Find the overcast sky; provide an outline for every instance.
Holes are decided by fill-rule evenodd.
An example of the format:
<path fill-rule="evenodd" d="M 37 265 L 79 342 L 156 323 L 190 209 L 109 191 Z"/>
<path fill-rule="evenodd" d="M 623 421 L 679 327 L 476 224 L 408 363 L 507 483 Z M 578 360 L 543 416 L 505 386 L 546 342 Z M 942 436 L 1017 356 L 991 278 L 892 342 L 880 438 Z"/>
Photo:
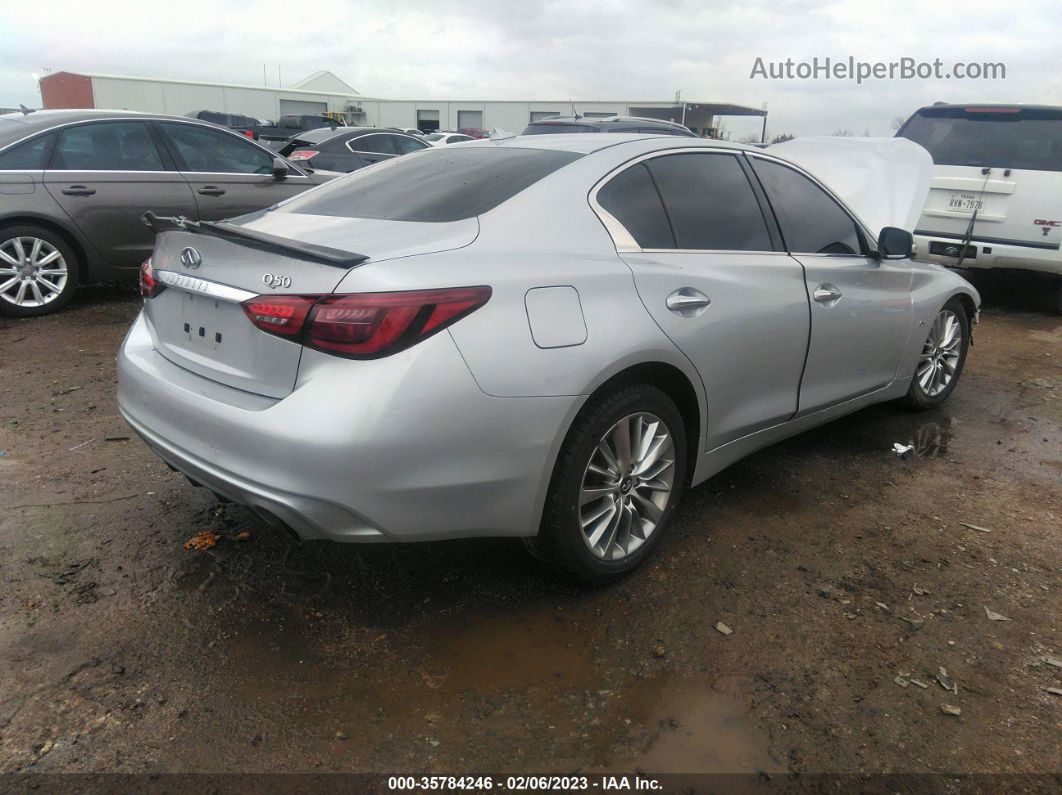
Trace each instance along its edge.
<path fill-rule="evenodd" d="M 1014 2 L 977 0 L 730 2 L 723 0 L 389 0 L 385 2 L 245 0 L 151 2 L 37 0 L 25 3 L 8 2 L 0 13 L 0 106 L 40 106 L 35 75 L 50 71 L 80 71 L 262 85 L 264 63 L 270 85 L 289 84 L 318 69 L 330 69 L 367 96 L 416 99 L 667 100 L 679 89 L 686 100 L 724 101 L 769 108 L 768 133 L 828 134 L 842 127 L 858 134 L 891 135 L 891 121 L 933 101 L 1062 103 L 1062 16 L 1057 0 Z M 749 78 L 756 61 L 807 61 L 814 57 L 889 62 L 908 56 L 920 61 L 1002 62 L 1006 80 L 872 80 L 861 85 L 846 80 L 766 80 Z M 727 123 L 734 138 L 758 128 L 758 121 L 733 119 Z"/>

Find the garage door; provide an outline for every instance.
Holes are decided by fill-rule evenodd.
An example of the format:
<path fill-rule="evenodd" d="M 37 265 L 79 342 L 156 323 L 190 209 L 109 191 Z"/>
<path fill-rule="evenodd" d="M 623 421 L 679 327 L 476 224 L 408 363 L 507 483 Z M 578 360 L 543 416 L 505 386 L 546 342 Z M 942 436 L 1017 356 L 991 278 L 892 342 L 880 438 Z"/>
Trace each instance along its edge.
<path fill-rule="evenodd" d="M 317 115 L 325 113 L 328 109 L 327 102 L 318 102 L 299 100 L 293 100 L 279 99 L 279 105 L 280 115 Z"/>
<path fill-rule="evenodd" d="M 417 126 L 420 131 L 427 133 L 433 132 L 439 129 L 439 110 L 417 110 Z"/>
<path fill-rule="evenodd" d="M 482 111 L 458 110 L 458 130 L 477 129 L 482 129 L 483 125 L 483 115 Z"/>

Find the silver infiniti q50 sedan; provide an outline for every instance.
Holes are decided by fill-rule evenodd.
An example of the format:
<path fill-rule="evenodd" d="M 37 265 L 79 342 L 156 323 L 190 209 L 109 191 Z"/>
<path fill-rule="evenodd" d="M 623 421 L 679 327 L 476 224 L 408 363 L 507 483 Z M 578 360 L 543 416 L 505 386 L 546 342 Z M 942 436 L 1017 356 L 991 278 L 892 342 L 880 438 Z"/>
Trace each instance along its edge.
<path fill-rule="evenodd" d="M 758 448 L 874 403 L 901 398 L 918 409 L 938 406 L 953 392 L 963 367 L 980 297 L 959 275 L 911 258 L 911 236 L 889 227 L 876 236 L 811 174 L 767 151 L 690 138 L 585 134 L 517 137 L 429 150 L 353 173 L 258 213 L 218 224 L 146 216 L 160 234 L 140 280 L 145 305 L 119 352 L 119 404 L 126 420 L 161 458 L 194 481 L 307 539 L 364 542 L 487 536 L 521 536 L 535 555 L 580 579 L 602 583 L 634 569 L 658 544 L 682 492 Z"/>

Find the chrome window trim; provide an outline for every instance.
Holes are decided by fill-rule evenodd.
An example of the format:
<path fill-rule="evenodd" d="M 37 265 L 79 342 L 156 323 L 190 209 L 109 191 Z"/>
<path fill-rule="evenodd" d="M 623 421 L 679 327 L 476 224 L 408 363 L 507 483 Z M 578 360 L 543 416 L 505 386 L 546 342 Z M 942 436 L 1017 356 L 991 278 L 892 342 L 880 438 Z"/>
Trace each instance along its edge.
<path fill-rule="evenodd" d="M 235 287 L 173 271 L 163 270 L 155 270 L 154 275 L 166 286 L 194 294 L 205 295 L 224 302 L 233 303 L 240 303 L 259 294 Z"/>
<path fill-rule="evenodd" d="M 139 170 L 118 170 L 96 169 L 47 169 L 41 172 L 43 174 L 69 174 L 73 173 L 90 174 L 148 174 L 152 175 L 169 174 L 180 179 L 182 173 L 176 169 L 170 169 L 149 171 Z"/>
<path fill-rule="evenodd" d="M 351 152 L 357 154 L 376 155 L 390 158 L 398 156 L 398 153 L 390 153 L 366 151 L 362 150 L 357 150 L 352 147 L 352 144 L 357 141 L 361 141 L 367 138 L 385 135 L 389 135 L 392 133 L 381 132 L 377 133 L 370 133 L 347 140 L 344 144 Z"/>
<path fill-rule="evenodd" d="M 191 176 L 228 177 L 238 176 L 249 177 L 262 177 L 267 178 L 270 181 L 274 180 L 270 174 L 261 174 L 246 172 L 208 172 L 186 171 L 178 171 L 177 173 L 184 175 Z M 301 173 L 290 175 L 280 182 L 290 179 L 310 180 L 308 176 Z M 285 162 L 288 162 L 285 158 Z"/>
<path fill-rule="evenodd" d="M 613 240 L 617 253 L 729 253 L 724 250 L 714 249 L 643 249 L 621 222 L 605 209 L 598 201 L 598 193 L 618 174 L 644 161 L 658 157 L 682 153 L 719 153 L 738 157 L 746 150 L 712 146 L 681 146 L 648 152 L 635 157 L 614 168 L 603 177 L 592 187 L 588 197 L 591 207 L 598 216 Z M 761 252 L 743 250 L 733 253 L 787 253 L 785 252 Z"/>
<path fill-rule="evenodd" d="M 661 254 L 704 254 L 749 255 L 774 255 L 788 257 L 790 252 L 770 250 L 750 250 L 700 249 L 643 248 L 636 252 L 624 252 L 628 253 Z"/>

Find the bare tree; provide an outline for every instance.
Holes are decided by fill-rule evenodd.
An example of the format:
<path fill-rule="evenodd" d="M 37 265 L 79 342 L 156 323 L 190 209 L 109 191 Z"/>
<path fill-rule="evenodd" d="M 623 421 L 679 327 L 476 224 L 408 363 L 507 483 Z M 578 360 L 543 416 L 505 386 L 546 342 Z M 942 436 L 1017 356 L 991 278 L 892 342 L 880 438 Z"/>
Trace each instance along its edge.
<path fill-rule="evenodd" d="M 793 140 L 795 137 L 793 134 L 785 133 L 775 136 L 771 139 L 771 143 L 774 144 L 784 142 L 789 140 Z"/>
<path fill-rule="evenodd" d="M 832 134 L 833 137 L 854 137 L 854 132 L 849 129 L 836 129 Z"/>
<path fill-rule="evenodd" d="M 891 130 L 898 131 L 902 127 L 906 120 L 904 116 L 894 116 L 891 122 Z"/>

